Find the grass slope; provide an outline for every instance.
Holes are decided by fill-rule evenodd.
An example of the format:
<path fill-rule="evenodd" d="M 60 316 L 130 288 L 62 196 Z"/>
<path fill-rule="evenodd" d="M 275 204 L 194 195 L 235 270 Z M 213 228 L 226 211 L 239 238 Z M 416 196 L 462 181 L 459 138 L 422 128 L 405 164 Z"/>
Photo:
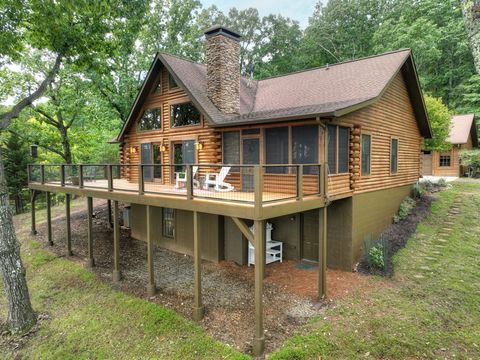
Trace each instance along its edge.
<path fill-rule="evenodd" d="M 270 360 L 289 359 L 356 359 L 360 358 L 389 359 L 436 358 L 480 359 L 480 181 L 475 183 L 457 182 L 450 190 L 440 193 L 440 199 L 433 204 L 432 213 L 418 228 L 416 233 L 394 259 L 395 274 L 391 281 L 373 277 L 374 290 L 357 293 L 337 304 L 326 312 L 324 318 L 315 321 L 302 333 L 292 338 L 280 349 L 271 356 Z M 459 214 L 451 214 L 452 209 L 459 208 Z"/>
<path fill-rule="evenodd" d="M 47 314 L 50 319 L 41 321 L 38 331 L 15 355 L 19 357 L 31 359 L 153 359 L 246 359 L 245 355 L 238 353 L 207 336 L 200 326 L 165 308 L 114 290 L 108 285 L 97 280 L 93 273 L 83 268 L 81 264 L 56 256 L 41 244 L 28 236 L 29 226 L 28 218 L 25 214 L 16 219 L 17 230 L 22 246 L 22 256 L 27 269 L 29 287 L 34 308 L 41 314 Z M 0 319 L 6 318 L 6 301 L 3 295 L 0 298 Z M 1 350 L 0 358 L 13 358 L 14 354 Z M 53 208 L 53 216 L 62 214 L 62 207 Z M 3 294 L 3 288 L 0 284 L 0 294 Z M 41 211 L 39 217 L 45 217 Z"/>

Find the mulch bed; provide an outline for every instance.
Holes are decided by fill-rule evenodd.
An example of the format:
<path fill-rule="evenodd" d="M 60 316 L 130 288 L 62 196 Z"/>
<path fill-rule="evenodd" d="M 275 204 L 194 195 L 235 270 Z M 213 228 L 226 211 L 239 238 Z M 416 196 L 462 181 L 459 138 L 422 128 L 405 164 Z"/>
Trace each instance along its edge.
<path fill-rule="evenodd" d="M 404 219 L 396 223 L 392 223 L 386 231 L 382 233 L 383 240 L 388 244 L 386 269 L 382 271 L 378 269 L 370 267 L 367 256 L 362 259 L 358 265 L 357 269 L 360 273 L 387 276 L 392 276 L 394 271 L 392 260 L 393 256 L 401 249 L 405 247 L 409 238 L 415 233 L 418 223 L 430 214 L 431 206 L 436 197 L 434 193 L 425 193 L 420 199 L 416 200 L 416 205 L 409 215 Z M 435 187 L 434 192 L 439 191 Z"/>

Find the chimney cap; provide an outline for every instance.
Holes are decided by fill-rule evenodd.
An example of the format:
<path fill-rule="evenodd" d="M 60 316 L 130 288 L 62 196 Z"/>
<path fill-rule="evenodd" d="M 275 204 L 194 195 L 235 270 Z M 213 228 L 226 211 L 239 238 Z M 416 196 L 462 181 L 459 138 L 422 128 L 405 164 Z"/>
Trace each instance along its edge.
<path fill-rule="evenodd" d="M 234 31 L 224 26 L 220 25 L 215 25 L 205 30 L 204 34 L 207 38 L 212 37 L 218 35 L 223 35 L 237 41 L 241 38 L 241 35 Z"/>

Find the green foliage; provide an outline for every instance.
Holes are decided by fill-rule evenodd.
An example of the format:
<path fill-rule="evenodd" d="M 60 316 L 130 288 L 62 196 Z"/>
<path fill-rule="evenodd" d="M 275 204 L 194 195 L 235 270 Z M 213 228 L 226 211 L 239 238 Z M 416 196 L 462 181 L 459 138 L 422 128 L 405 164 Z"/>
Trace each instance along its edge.
<path fill-rule="evenodd" d="M 445 178 L 440 178 L 437 183 L 437 185 L 441 187 L 445 187 L 447 186 L 447 182 Z"/>
<path fill-rule="evenodd" d="M 416 201 L 413 199 L 409 197 L 408 197 L 404 199 L 400 205 L 398 212 L 394 217 L 394 223 L 398 223 L 402 220 L 406 219 L 416 205 Z"/>
<path fill-rule="evenodd" d="M 378 244 L 371 248 L 368 254 L 371 267 L 372 267 L 379 270 L 384 270 L 385 266 L 384 257 L 383 245 L 382 244 Z"/>
<path fill-rule="evenodd" d="M 461 160 L 462 165 L 468 167 L 470 170 L 470 176 L 475 177 L 479 174 L 480 174 L 480 150 L 476 149 L 474 150 L 462 150 L 459 155 Z"/>
<path fill-rule="evenodd" d="M 425 139 L 423 147 L 426 150 L 446 151 L 451 149 L 451 145 L 447 140 L 450 130 L 450 126 L 451 114 L 447 106 L 443 103 L 441 99 L 425 95 L 425 102 L 432 132 L 432 139 Z"/>
<path fill-rule="evenodd" d="M 414 184 L 412 188 L 412 198 L 414 199 L 418 199 L 422 197 L 426 191 L 426 187 L 425 187 L 424 183 L 423 183 L 418 182 Z"/>

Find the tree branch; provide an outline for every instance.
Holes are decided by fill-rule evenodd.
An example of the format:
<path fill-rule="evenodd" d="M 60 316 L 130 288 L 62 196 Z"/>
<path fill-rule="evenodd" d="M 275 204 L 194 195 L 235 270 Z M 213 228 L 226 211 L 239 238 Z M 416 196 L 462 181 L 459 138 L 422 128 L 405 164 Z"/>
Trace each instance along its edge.
<path fill-rule="evenodd" d="M 18 102 L 11 110 L 4 113 L 0 114 L 0 130 L 6 128 L 14 118 L 18 117 L 18 116 L 23 109 L 30 105 L 36 100 L 42 96 L 46 89 L 54 80 L 60 68 L 61 62 L 63 58 L 63 54 L 58 54 L 55 61 L 54 65 L 46 77 L 35 91 Z"/>
<path fill-rule="evenodd" d="M 61 151 L 47 145 L 42 144 L 37 140 L 30 138 L 19 133 L 14 130 L 11 129 L 7 129 L 7 131 L 19 137 L 25 141 L 28 142 L 33 142 L 38 145 L 38 146 L 56 154 L 60 156 L 66 161 L 65 156 Z"/>
<path fill-rule="evenodd" d="M 33 106 L 31 106 L 33 110 L 40 114 L 45 118 L 45 122 L 46 122 L 51 125 L 57 127 L 59 123 L 59 122 L 52 117 L 47 113 L 41 109 L 37 107 Z"/>

